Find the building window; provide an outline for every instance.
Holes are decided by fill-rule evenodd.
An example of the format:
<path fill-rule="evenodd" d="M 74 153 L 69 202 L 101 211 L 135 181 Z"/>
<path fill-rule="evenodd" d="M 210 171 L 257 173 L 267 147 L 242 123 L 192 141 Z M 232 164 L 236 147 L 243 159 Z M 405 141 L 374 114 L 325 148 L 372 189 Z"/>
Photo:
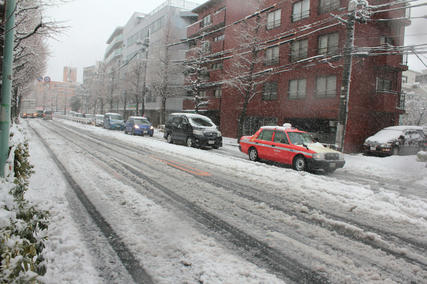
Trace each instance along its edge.
<path fill-rule="evenodd" d="M 211 65 L 211 69 L 214 70 L 222 70 L 223 68 L 223 63 L 221 62 L 217 62 L 219 63 L 215 63 Z"/>
<path fill-rule="evenodd" d="M 308 40 L 299 40 L 301 41 L 296 41 L 291 44 L 291 61 L 293 62 L 307 57 L 308 51 Z"/>
<path fill-rule="evenodd" d="M 320 0 L 319 9 L 319 14 L 326 13 L 334 10 L 340 7 L 340 0 Z"/>
<path fill-rule="evenodd" d="M 310 11 L 310 1 L 308 0 L 302 0 L 304 1 L 300 1 L 293 4 L 292 15 L 292 20 L 293 22 L 309 17 Z"/>
<path fill-rule="evenodd" d="M 330 76 L 323 76 L 317 77 L 316 82 L 316 96 L 319 97 L 335 97 L 337 93 L 336 84 L 336 77 L 337 76 L 334 75 Z"/>
<path fill-rule="evenodd" d="M 191 48 L 195 48 L 197 45 L 195 40 L 189 40 L 188 42 L 190 50 Z"/>
<path fill-rule="evenodd" d="M 211 20 L 211 15 L 208 15 L 202 19 L 200 23 L 200 27 L 203 28 L 210 25 L 212 23 Z"/>
<path fill-rule="evenodd" d="M 199 97 L 204 98 L 208 97 L 207 96 L 207 94 L 206 90 L 202 90 L 204 91 L 199 91 Z"/>
<path fill-rule="evenodd" d="M 319 54 L 329 55 L 337 53 L 338 49 L 339 37 L 338 33 L 331 33 L 333 34 L 328 34 L 320 36 L 319 35 L 318 42 L 318 54 Z"/>
<path fill-rule="evenodd" d="M 222 94 L 222 89 L 221 88 L 217 88 L 216 90 L 215 88 L 214 94 L 216 98 L 221 98 Z"/>
<path fill-rule="evenodd" d="M 381 36 L 380 39 L 380 44 L 383 45 L 390 46 L 394 46 L 394 42 L 393 38 L 386 36 Z"/>
<path fill-rule="evenodd" d="M 214 42 L 221 41 L 223 41 L 225 39 L 225 35 L 223 34 L 215 37 L 214 38 Z"/>
<path fill-rule="evenodd" d="M 406 76 L 402 76 L 402 83 L 408 83 L 408 77 Z"/>
<path fill-rule="evenodd" d="M 166 19 L 165 16 L 162 16 L 162 17 L 155 21 L 150 25 L 150 29 L 151 33 L 154 33 L 159 30 L 163 27 L 164 27 L 166 23 Z"/>
<path fill-rule="evenodd" d="M 378 77 L 376 79 L 376 88 L 377 92 L 388 92 L 392 91 L 392 81 L 390 80 L 385 79 Z"/>
<path fill-rule="evenodd" d="M 276 47 L 272 47 L 267 49 L 265 55 L 265 63 L 266 65 L 270 65 L 279 63 L 279 48 L 277 45 Z"/>
<path fill-rule="evenodd" d="M 297 79 L 295 80 L 290 80 L 289 83 L 289 98 L 295 99 L 298 98 L 304 98 L 306 95 L 306 79 Z"/>
<path fill-rule="evenodd" d="M 267 29 L 272 29 L 280 26 L 281 22 L 281 9 L 280 9 L 278 10 L 277 10 L 268 14 L 267 21 Z"/>
<path fill-rule="evenodd" d="M 201 51 L 204 53 L 209 53 L 210 51 L 210 42 L 206 40 L 207 41 L 202 41 L 201 44 Z"/>
<path fill-rule="evenodd" d="M 276 100 L 277 98 L 277 82 L 268 82 L 264 84 L 264 88 L 262 98 L 262 100 L 268 101 L 269 100 Z"/>

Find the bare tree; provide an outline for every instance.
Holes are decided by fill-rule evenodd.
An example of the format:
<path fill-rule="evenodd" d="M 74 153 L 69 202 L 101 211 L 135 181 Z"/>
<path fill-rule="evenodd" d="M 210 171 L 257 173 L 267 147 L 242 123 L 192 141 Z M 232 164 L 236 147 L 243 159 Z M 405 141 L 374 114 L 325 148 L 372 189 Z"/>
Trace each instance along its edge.
<path fill-rule="evenodd" d="M 422 84 L 416 84 L 406 93 L 405 104 L 404 108 L 406 113 L 400 116 L 400 124 L 405 125 L 423 125 L 427 124 L 427 86 Z"/>
<path fill-rule="evenodd" d="M 224 84 L 232 88 L 242 98 L 242 107 L 238 109 L 239 112 L 237 137 L 239 141 L 243 134 L 244 124 L 247 117 L 247 109 L 250 102 L 263 91 L 261 87 L 268 79 L 268 73 L 269 69 L 260 72 L 256 67 L 260 66 L 264 59 L 263 55 L 266 48 L 260 36 L 262 29 L 265 28 L 265 21 L 261 18 L 260 14 L 256 14 L 254 17 L 247 19 L 234 30 L 235 37 L 240 44 L 233 52 L 233 56 L 231 59 L 230 69 L 225 73 Z"/>
<path fill-rule="evenodd" d="M 160 97 L 160 124 L 164 124 L 166 119 L 166 103 L 169 98 L 184 96 L 184 89 L 182 86 L 184 79 L 182 71 L 182 62 L 174 62 L 172 58 L 178 59 L 184 55 L 179 53 L 183 50 L 176 46 L 171 47 L 168 45 L 172 42 L 175 42 L 179 40 L 178 36 L 179 34 L 177 27 L 171 24 L 170 20 L 171 16 L 167 17 L 168 21 L 164 30 L 163 39 L 159 41 L 161 48 L 153 48 L 150 45 L 150 50 L 153 50 L 152 54 L 149 58 L 150 62 L 150 69 L 152 73 L 150 80 L 151 93 L 155 96 Z"/>
<path fill-rule="evenodd" d="M 187 92 L 193 99 L 196 113 L 198 114 L 199 108 L 202 104 L 206 102 L 206 97 L 201 96 L 201 92 L 205 87 L 205 85 L 208 80 L 208 69 L 207 65 L 210 59 L 206 56 L 207 54 L 207 45 L 205 41 L 201 41 L 198 46 L 197 44 L 189 50 L 187 59 L 184 64 L 184 72 L 186 76 L 186 84 Z"/>
<path fill-rule="evenodd" d="M 146 59 L 141 56 L 141 54 L 137 54 L 127 65 L 125 71 L 125 77 L 123 81 L 124 85 L 124 89 L 128 97 L 130 98 L 131 102 L 136 104 L 136 115 L 143 115 L 144 109 L 144 100 L 143 94 L 145 71 L 146 73 L 146 63 L 147 65 Z"/>
<path fill-rule="evenodd" d="M 46 7 L 63 1 L 35 0 L 18 0 L 16 3 L 16 12 L 14 49 L 13 70 L 14 75 L 13 80 L 12 109 L 11 113 L 14 118 L 19 115 L 21 99 L 29 93 L 31 89 L 30 87 L 39 74 L 45 70 L 48 52 L 45 40 L 48 37 L 53 37 L 58 33 L 65 28 L 54 22 L 43 21 L 42 13 Z M 5 30 L 2 29 L 2 37 Z"/>

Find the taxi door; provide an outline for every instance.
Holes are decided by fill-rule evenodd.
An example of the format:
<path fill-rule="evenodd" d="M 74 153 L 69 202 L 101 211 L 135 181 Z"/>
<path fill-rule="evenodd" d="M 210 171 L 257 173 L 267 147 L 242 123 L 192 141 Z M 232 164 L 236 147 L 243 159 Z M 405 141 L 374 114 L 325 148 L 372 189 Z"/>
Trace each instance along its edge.
<path fill-rule="evenodd" d="M 256 148 L 257 149 L 259 158 L 267 160 L 273 160 L 274 158 L 273 145 L 272 147 L 273 141 L 272 141 L 274 130 L 272 129 L 263 129 L 255 140 L 254 140 Z"/>
<path fill-rule="evenodd" d="M 289 144 L 289 142 L 287 137 L 286 132 L 278 130 L 275 133 L 273 142 L 274 148 L 274 161 L 276 161 L 280 163 L 288 164 L 292 164 L 292 160 L 293 156 L 292 148 Z"/>

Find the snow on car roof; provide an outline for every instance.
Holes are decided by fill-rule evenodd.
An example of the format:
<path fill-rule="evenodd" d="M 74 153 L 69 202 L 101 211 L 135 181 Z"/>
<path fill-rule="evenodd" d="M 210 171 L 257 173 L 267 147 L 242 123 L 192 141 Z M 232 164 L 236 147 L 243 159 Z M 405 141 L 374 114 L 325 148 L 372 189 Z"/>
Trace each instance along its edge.
<path fill-rule="evenodd" d="M 148 121 L 148 118 L 144 116 L 131 116 L 128 118 L 139 119 L 147 119 Z"/>
<path fill-rule="evenodd" d="M 277 130 L 286 131 L 301 132 L 305 132 L 301 130 L 299 130 L 299 129 L 287 126 L 263 126 L 260 128 L 265 129 Z"/>
<path fill-rule="evenodd" d="M 170 115 L 184 115 L 188 117 L 197 117 L 210 118 L 204 115 L 191 113 L 173 113 Z"/>
<path fill-rule="evenodd" d="M 392 126 L 384 128 L 384 130 L 397 130 L 401 131 L 409 129 L 418 130 L 423 130 L 423 127 L 421 126 L 404 125 L 403 125 L 399 125 L 401 126 Z"/>

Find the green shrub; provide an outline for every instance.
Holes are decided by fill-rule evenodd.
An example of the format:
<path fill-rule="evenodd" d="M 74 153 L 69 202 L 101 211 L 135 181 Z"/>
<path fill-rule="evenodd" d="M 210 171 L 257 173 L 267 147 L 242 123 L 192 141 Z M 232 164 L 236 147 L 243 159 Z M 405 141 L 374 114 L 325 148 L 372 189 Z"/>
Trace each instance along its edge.
<path fill-rule="evenodd" d="M 7 212 L 10 217 L 10 221 L 9 225 L 0 227 L 0 283 L 41 283 L 39 276 L 46 274 L 46 264 L 43 255 L 44 244 L 47 240 L 48 218 L 50 213 L 38 209 L 25 200 L 24 194 L 28 189 L 28 181 L 33 171 L 33 167 L 29 162 L 29 156 L 28 143 L 20 143 L 13 148 L 13 166 L 14 176 L 13 185 L 9 193 L 13 199 L 13 203 L 5 202 L 0 209 Z"/>

